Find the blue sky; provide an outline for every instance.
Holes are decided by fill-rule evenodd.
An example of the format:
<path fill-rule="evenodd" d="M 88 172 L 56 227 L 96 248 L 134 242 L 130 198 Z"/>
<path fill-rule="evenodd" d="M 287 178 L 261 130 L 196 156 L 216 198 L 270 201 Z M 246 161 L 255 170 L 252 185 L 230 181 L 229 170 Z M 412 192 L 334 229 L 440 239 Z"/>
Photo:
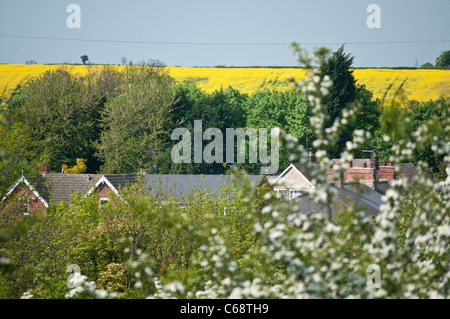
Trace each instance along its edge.
<path fill-rule="evenodd" d="M 123 56 L 136 62 L 151 59 L 158 59 L 168 65 L 187 66 L 296 66 L 297 62 L 288 44 L 294 41 L 313 49 L 313 44 L 325 44 L 333 50 L 345 43 L 345 51 L 355 57 L 353 67 L 386 67 L 413 66 L 435 61 L 436 57 L 443 51 L 450 49 L 450 0 L 286 0 L 148 0 L 86 0 L 82 1 L 68 0 L 0 0 L 0 63 L 24 63 L 28 60 L 34 60 L 40 63 L 81 63 L 80 55 L 88 55 L 91 63 L 104 63 L 119 64 Z M 370 13 L 366 12 L 368 4 L 378 4 L 381 10 L 381 28 L 368 28 L 366 22 Z M 80 18 L 81 28 L 68 28 L 66 22 L 68 15 L 66 8 L 71 4 L 78 4 L 81 10 Z"/>

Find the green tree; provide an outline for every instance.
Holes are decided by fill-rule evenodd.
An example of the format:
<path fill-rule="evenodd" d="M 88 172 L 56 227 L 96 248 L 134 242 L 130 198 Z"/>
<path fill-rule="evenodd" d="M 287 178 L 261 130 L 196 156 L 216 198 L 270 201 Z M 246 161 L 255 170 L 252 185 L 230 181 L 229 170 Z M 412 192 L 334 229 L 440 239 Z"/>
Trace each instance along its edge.
<path fill-rule="evenodd" d="M 148 169 L 153 157 L 163 150 L 169 135 L 167 123 L 171 121 L 170 112 L 175 99 L 175 82 L 161 67 L 150 65 L 134 66 L 133 73 L 127 75 L 128 87 L 119 95 L 105 105 L 105 109 L 101 112 L 102 116 L 102 131 L 99 142 L 95 144 L 97 155 L 103 162 L 102 171 L 110 173 L 127 173 L 136 172 L 142 169 Z"/>
<path fill-rule="evenodd" d="M 228 105 L 231 110 L 232 115 L 233 119 L 232 124 L 234 128 L 241 128 L 245 126 L 247 121 L 246 116 L 245 109 L 244 111 L 245 103 L 248 98 L 248 94 L 242 93 L 240 91 L 229 86 L 223 92 Z"/>
<path fill-rule="evenodd" d="M 449 50 L 442 52 L 436 59 L 436 60 L 435 64 L 437 68 L 444 69 L 449 69 L 450 67 L 450 50 Z"/>
<path fill-rule="evenodd" d="M 422 69 L 430 69 L 434 68 L 433 64 L 429 62 L 427 62 L 423 64 L 419 67 Z"/>
<path fill-rule="evenodd" d="M 233 115 L 233 110 L 225 92 L 222 90 L 220 91 L 215 91 L 209 94 L 205 94 L 195 101 L 190 112 L 190 118 L 186 123 L 186 128 L 188 128 L 191 133 L 192 138 L 194 135 L 194 120 L 201 120 L 203 133 L 207 128 L 218 128 L 222 133 L 223 137 L 222 141 L 225 142 L 225 133 L 227 128 L 233 128 L 235 119 Z M 223 163 L 205 163 L 204 161 L 201 163 L 183 163 L 175 165 L 175 168 L 178 173 L 183 172 L 194 174 L 221 174 L 226 171 L 226 167 L 224 167 Z M 225 149 L 226 143 L 223 143 L 223 161 L 225 161 Z M 193 154 L 194 143 L 191 143 L 192 149 L 191 154 Z M 207 144 L 204 142 L 203 147 Z"/>
<path fill-rule="evenodd" d="M 404 107 L 400 104 L 394 104 L 384 108 L 380 118 L 381 122 L 381 126 L 377 130 L 370 144 L 374 146 L 379 150 L 380 160 L 389 160 L 389 156 L 393 155 L 392 148 L 397 144 L 399 140 L 405 140 L 416 130 L 426 123 L 444 117 L 443 109 L 439 105 L 445 105 L 445 99 L 435 101 L 415 102 L 407 107 Z M 428 165 L 430 173 L 436 177 L 442 179 L 446 178 L 444 160 L 442 156 L 437 155 L 435 150 L 419 146 L 414 149 L 411 163 L 417 165 L 422 161 Z M 445 138 L 442 132 L 434 137 L 438 140 L 441 140 Z M 386 141 L 382 137 L 387 135 L 391 138 Z"/>
<path fill-rule="evenodd" d="M 86 63 L 89 59 L 87 55 L 83 55 L 79 58 L 81 58 L 83 64 L 87 64 Z"/>
<path fill-rule="evenodd" d="M 0 127 L 0 150 L 5 150 L 3 158 L 0 159 L 0 198 L 4 197 L 9 189 L 18 178 L 23 174 L 36 174 L 36 166 L 39 159 L 35 150 L 35 142 L 30 135 L 27 127 L 21 123 L 8 123 L 9 124 Z"/>
<path fill-rule="evenodd" d="M 310 108 L 304 96 L 300 92 L 292 90 L 282 91 L 275 91 L 264 90 L 253 93 L 244 104 L 247 121 L 246 126 L 256 128 L 265 128 L 270 129 L 278 127 L 295 136 L 301 140 L 302 144 L 305 143 L 309 125 Z"/>
<path fill-rule="evenodd" d="M 96 140 L 98 132 L 97 125 L 98 111 L 98 101 L 92 91 L 86 88 L 82 81 L 64 69 L 59 69 L 52 71 L 48 71 L 37 78 L 31 80 L 16 99 L 9 105 L 11 121 L 23 123 L 29 129 L 29 135 L 35 144 L 36 153 L 47 158 L 52 169 L 60 172 L 62 164 L 74 165 L 77 158 L 92 158 L 94 151 L 91 141 Z"/>
<path fill-rule="evenodd" d="M 171 120 L 166 123 L 166 127 L 169 132 L 178 127 L 187 127 L 189 123 L 193 123 L 192 110 L 195 103 L 205 95 L 195 84 L 186 82 L 187 83 L 180 83 L 176 85 L 176 97 L 171 109 Z M 170 136 L 167 136 L 167 141 L 168 143 L 164 150 L 160 151 L 153 162 L 154 167 L 150 169 L 151 174 L 156 172 L 168 174 L 171 173 L 184 173 L 186 172 L 184 164 L 176 164 L 172 162 L 171 155 L 171 149 L 177 143 L 171 140 Z"/>
<path fill-rule="evenodd" d="M 292 135 L 299 139 L 299 143 L 305 147 L 311 147 L 313 137 L 309 121 L 311 113 L 311 108 L 301 92 L 293 90 L 279 91 L 262 90 L 251 95 L 245 103 L 244 106 L 246 113 L 247 122 L 246 126 L 253 128 L 266 128 L 269 130 L 276 127 L 282 129 L 287 133 Z M 285 167 L 289 164 L 288 155 L 283 147 L 280 151 L 280 167 Z M 251 169 L 256 173 L 257 166 Z M 250 169 L 251 165 L 246 166 Z"/>
<path fill-rule="evenodd" d="M 355 100 L 357 96 L 356 80 L 354 79 L 353 72 L 351 69 L 354 57 L 344 53 L 344 46 L 341 46 L 338 50 L 334 52 L 327 58 L 322 60 L 320 66 L 320 76 L 322 80 L 326 75 L 333 83 L 329 93 L 322 99 L 327 113 L 325 119 L 325 127 L 331 127 L 334 123 L 336 119 L 342 117 L 341 113 L 343 109 L 351 105 Z M 341 152 L 350 133 L 345 134 L 345 131 L 335 146 L 328 150 L 330 157 L 337 157 Z"/>
<path fill-rule="evenodd" d="M 341 136 L 342 141 L 350 141 L 352 138 L 352 134 L 355 130 L 359 130 L 363 129 L 371 134 L 373 138 L 373 141 L 382 142 L 382 136 L 378 136 L 381 140 L 376 138 L 376 133 L 380 126 L 379 118 L 380 118 L 382 110 L 379 99 L 375 100 L 374 101 L 372 92 L 367 89 L 365 85 L 357 85 L 356 92 L 356 97 L 355 99 L 357 107 L 355 116 L 346 128 L 342 131 Z M 371 144 L 364 147 L 365 150 L 369 149 L 377 152 L 378 153 L 382 152 L 377 143 Z M 364 158 L 369 155 L 361 150 L 357 150 L 358 158 Z M 383 154 L 383 159 L 387 159 Z"/>
<path fill-rule="evenodd" d="M 86 160 L 77 158 L 76 162 L 78 163 L 76 165 L 72 167 L 68 167 L 67 165 L 63 164 L 62 167 L 65 174 L 82 174 L 86 172 L 87 170 L 87 168 L 85 164 L 85 161 Z"/>
<path fill-rule="evenodd" d="M 221 130 L 225 139 L 226 128 L 244 127 L 246 121 L 243 106 L 248 96 L 242 93 L 237 90 L 230 87 L 224 90 L 216 91 L 209 94 L 203 93 L 194 83 L 185 83 L 177 85 L 177 97 L 172 109 L 172 121 L 168 123 L 170 131 L 177 127 L 189 128 L 192 138 L 194 122 L 196 120 L 201 120 L 203 131 L 209 128 L 217 128 Z M 200 173 L 223 173 L 228 169 L 221 163 L 173 163 L 171 159 L 171 149 L 178 142 L 170 140 L 164 151 L 159 153 L 155 163 L 157 171 L 163 173 Z M 224 157 L 227 152 L 224 147 L 223 151 Z M 193 154 L 193 148 L 190 153 Z"/>
<path fill-rule="evenodd" d="M 350 69 L 353 62 L 354 57 L 344 53 L 344 48 L 342 45 L 337 51 L 333 52 L 329 58 L 323 61 L 320 66 L 320 73 L 322 80 L 326 75 L 330 78 L 333 84 L 329 94 L 325 97 L 323 102 L 326 106 L 328 113 L 328 120 L 325 124 L 326 127 L 331 126 L 336 118 L 340 116 L 341 111 L 355 100 L 356 96 L 356 81 L 353 75 L 353 70 Z"/>

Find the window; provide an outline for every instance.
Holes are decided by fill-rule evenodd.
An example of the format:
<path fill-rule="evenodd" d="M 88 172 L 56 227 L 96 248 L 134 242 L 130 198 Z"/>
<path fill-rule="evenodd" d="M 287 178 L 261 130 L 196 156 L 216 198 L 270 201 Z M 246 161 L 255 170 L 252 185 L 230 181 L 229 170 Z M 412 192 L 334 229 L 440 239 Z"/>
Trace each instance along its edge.
<path fill-rule="evenodd" d="M 29 202 L 29 198 L 26 196 L 22 196 L 18 198 L 18 209 L 22 216 L 28 216 L 30 215 Z"/>
<path fill-rule="evenodd" d="M 99 203 L 100 208 L 102 206 L 111 200 L 108 198 L 100 198 Z"/>
<path fill-rule="evenodd" d="M 276 195 L 280 197 L 280 198 L 282 197 L 286 199 L 287 199 L 287 190 L 283 189 L 275 189 L 275 191 Z"/>
<path fill-rule="evenodd" d="M 298 190 L 289 190 L 289 199 L 293 199 L 297 197 L 301 196 L 301 192 Z"/>

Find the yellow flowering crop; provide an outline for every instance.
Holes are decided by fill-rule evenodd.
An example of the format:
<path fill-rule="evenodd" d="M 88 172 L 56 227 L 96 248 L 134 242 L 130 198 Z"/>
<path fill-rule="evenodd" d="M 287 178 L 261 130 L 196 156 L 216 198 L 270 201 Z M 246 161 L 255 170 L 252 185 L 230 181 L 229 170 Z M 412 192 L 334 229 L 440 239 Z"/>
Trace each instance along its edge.
<path fill-rule="evenodd" d="M 281 89 L 288 88 L 287 76 L 291 74 L 299 78 L 303 78 L 306 74 L 305 69 L 287 68 L 208 68 L 168 67 L 170 75 L 180 81 L 191 81 L 196 83 L 199 88 L 208 93 L 221 88 L 226 89 L 229 85 L 243 93 L 252 93 L 263 88 L 276 89 Z"/>
<path fill-rule="evenodd" d="M 4 64 L 0 66 L 0 98 L 8 98 L 13 91 L 18 87 L 24 84 L 27 80 L 33 76 L 40 74 L 52 68 L 52 66 L 40 65 L 16 65 Z"/>
<path fill-rule="evenodd" d="M 190 81 L 196 83 L 201 90 L 209 92 L 230 86 L 244 93 L 251 93 L 264 88 L 282 90 L 289 87 L 287 79 L 291 74 L 296 80 L 302 79 L 306 74 L 305 69 L 295 68 L 228 68 L 188 67 L 168 67 L 169 74 L 179 81 Z M 403 89 L 408 99 L 420 101 L 435 100 L 441 96 L 450 97 L 450 70 L 398 69 L 354 69 L 354 75 L 358 84 L 364 84 L 373 93 L 375 98 L 382 98 L 388 87 L 393 85 L 387 96 L 389 99 L 401 83 L 406 80 Z M 25 84 L 27 80 L 48 70 L 60 67 L 56 65 L 18 65 L 2 64 L 0 68 L 0 98 L 7 99 L 18 86 Z M 69 71 L 83 76 L 91 68 L 97 68 L 102 66 L 88 65 L 68 66 Z"/>
<path fill-rule="evenodd" d="M 20 86 L 24 85 L 30 79 L 44 73 L 44 72 L 62 67 L 66 68 L 74 74 L 83 75 L 87 73 L 88 68 L 94 68 L 99 66 L 80 65 L 74 66 L 50 65 L 33 65 L 11 64 L 0 64 L 0 99 L 8 99 L 11 94 L 15 90 Z"/>
<path fill-rule="evenodd" d="M 392 85 L 386 97 L 391 99 L 401 84 L 405 81 L 403 88 L 406 96 L 408 100 L 425 101 L 430 100 L 435 100 L 441 97 L 450 97 L 450 71 L 448 70 L 408 69 L 354 69 L 354 76 L 357 80 L 359 84 L 365 84 L 368 89 L 377 97 L 382 98 L 385 93 L 387 88 Z"/>

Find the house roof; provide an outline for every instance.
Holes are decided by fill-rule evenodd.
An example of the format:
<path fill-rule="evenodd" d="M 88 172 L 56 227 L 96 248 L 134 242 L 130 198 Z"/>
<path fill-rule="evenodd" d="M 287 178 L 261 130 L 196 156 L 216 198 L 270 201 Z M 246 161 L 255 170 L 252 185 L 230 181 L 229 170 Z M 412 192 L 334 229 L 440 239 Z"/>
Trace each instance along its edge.
<path fill-rule="evenodd" d="M 16 182 L 9 190 L 5 196 L 1 201 L 4 201 L 20 184 L 24 184 L 44 205 L 47 208 L 50 198 L 50 193 L 47 186 L 45 180 L 41 175 L 35 176 L 30 176 L 26 177 L 22 175 Z"/>
<path fill-rule="evenodd" d="M 7 196 L 22 182 L 26 184 L 44 204 L 47 207 L 51 200 L 56 203 L 64 201 L 69 202 L 72 194 L 77 193 L 81 195 L 90 195 L 100 184 L 105 183 L 117 194 L 119 189 L 132 184 L 137 181 L 138 174 L 69 174 L 51 173 L 35 177 L 23 177 L 16 182 L 10 189 Z M 154 191 L 167 191 L 179 201 L 193 189 L 199 189 L 205 192 L 215 192 L 218 196 L 222 191 L 227 182 L 231 187 L 234 176 L 214 175 L 183 175 L 169 174 L 167 175 L 143 175 L 143 182 L 146 189 Z M 263 176 L 259 175 L 247 175 L 250 182 L 259 186 L 263 180 Z"/>
<path fill-rule="evenodd" d="M 302 214 L 313 213 L 328 214 L 328 208 L 323 204 L 318 203 L 314 201 L 311 197 L 305 196 L 299 196 L 291 200 L 292 204 L 297 205 L 298 210 L 297 211 Z M 336 203 L 330 207 L 332 213 L 335 213 L 337 210 L 345 205 L 345 203 L 339 196 Z"/>
<path fill-rule="evenodd" d="M 363 209 L 368 213 L 372 215 L 376 214 L 380 212 L 380 207 L 382 204 L 382 195 L 378 192 L 364 184 L 359 184 L 354 183 L 350 184 L 344 184 L 342 188 L 337 187 L 339 194 L 340 198 L 345 202 L 347 206 L 351 205 L 355 207 L 359 207 Z"/>
<path fill-rule="evenodd" d="M 119 189 L 137 181 L 138 174 L 69 174 L 51 173 L 35 177 L 22 178 L 13 186 L 8 194 L 21 182 L 25 183 L 47 207 L 51 199 L 56 203 L 64 201 L 70 202 L 71 194 L 78 193 L 89 196 L 99 184 L 106 183 L 117 195 Z M 223 191 L 225 186 L 232 186 L 234 176 L 220 175 L 205 175 L 171 174 L 161 175 L 150 174 L 141 176 L 145 189 L 154 192 L 167 192 L 179 202 L 193 190 L 197 189 L 204 192 L 213 193 L 218 197 Z M 382 191 L 378 192 L 364 185 L 345 184 L 343 188 L 336 187 L 338 191 L 338 204 L 331 209 L 334 213 L 339 207 L 351 205 L 362 206 L 369 214 L 375 214 L 380 211 L 381 199 L 381 194 L 389 188 L 389 182 L 379 182 L 378 187 Z M 315 188 L 308 179 L 309 174 L 306 166 L 298 164 L 290 164 L 281 174 L 268 176 L 254 175 L 247 175 L 249 181 L 259 187 L 265 179 L 273 186 L 282 179 L 284 175 L 291 171 L 296 172 L 300 178 L 293 183 L 301 181 L 303 186 L 310 185 L 306 188 Z M 300 212 L 305 213 L 310 212 L 327 213 L 327 208 L 307 196 L 300 196 L 292 200 L 298 205 Z M 418 175 L 418 170 L 410 163 L 401 165 L 401 173 L 411 179 Z M 356 163 L 361 164 L 365 161 L 371 161 L 367 159 Z M 296 189 L 292 184 L 290 188 Z"/>
<path fill-rule="evenodd" d="M 404 176 L 410 181 L 411 181 L 419 175 L 419 171 L 413 164 L 409 163 L 401 163 L 400 165 L 400 169 L 398 173 L 401 177 L 402 175 Z"/>
<path fill-rule="evenodd" d="M 378 181 L 377 184 L 377 189 L 376 189 L 380 194 L 384 195 L 388 189 L 389 189 L 391 185 L 390 186 L 391 181 Z"/>
<path fill-rule="evenodd" d="M 183 202 L 183 197 L 188 195 L 193 190 L 197 189 L 206 192 L 211 193 L 215 192 L 217 197 L 224 191 L 223 187 L 228 185 L 231 186 L 234 179 L 234 176 L 218 175 L 210 175 L 170 174 L 160 175 L 150 174 L 144 176 L 144 186 L 149 190 L 163 193 L 166 192 L 174 197 L 179 202 Z M 250 183 L 259 186 L 264 178 L 260 175 L 247 175 Z"/>
<path fill-rule="evenodd" d="M 373 189 L 363 184 L 347 183 L 342 188 L 334 186 L 338 191 L 338 195 L 337 202 L 331 208 L 332 214 L 340 208 L 348 206 L 360 207 L 370 214 L 376 214 L 380 211 L 380 207 L 382 203 L 381 194 Z M 327 207 L 321 204 L 316 203 L 314 200 L 307 196 L 300 196 L 293 199 L 293 202 L 297 204 L 301 213 L 315 212 L 320 213 L 328 213 Z M 292 164 L 287 168 L 295 167 L 296 169 L 303 178 L 308 178 L 309 174 L 305 166 L 300 164 Z M 269 177 L 269 181 L 274 183 L 288 170 L 286 169 L 283 173 L 276 177 L 274 176 Z M 357 165 L 362 165 L 366 160 L 357 161 Z"/>
<path fill-rule="evenodd" d="M 268 179 L 271 185 L 284 185 L 290 188 L 296 188 L 300 189 L 307 188 L 313 188 L 315 187 L 308 179 L 306 171 L 305 167 L 299 164 L 290 164 L 282 173 L 276 176 L 271 176 Z M 299 179 L 295 180 L 292 176 L 289 180 L 283 180 L 283 177 L 287 175 L 291 171 L 296 172 Z M 292 187 L 292 184 L 296 182 L 300 184 L 298 187 Z"/>
<path fill-rule="evenodd" d="M 82 195 L 91 193 L 101 182 L 105 182 L 117 193 L 119 189 L 136 182 L 137 174 L 104 174 L 106 175 L 98 174 L 64 174 L 54 173 L 44 175 L 48 182 L 51 192 L 51 199 L 55 202 L 70 201 L 70 196 L 75 193 L 78 193 Z"/>
<path fill-rule="evenodd" d="M 104 174 L 106 175 L 102 175 L 114 186 L 114 188 L 118 190 L 119 189 L 130 185 L 136 182 L 137 180 L 138 175 L 136 174 Z"/>
<path fill-rule="evenodd" d="M 364 189 L 357 188 L 352 185 L 345 185 L 344 188 L 335 187 L 338 191 L 338 195 L 335 202 L 330 207 L 332 215 L 341 209 L 351 206 L 358 209 L 359 208 L 371 215 L 379 214 L 381 202 L 381 195 L 375 191 L 364 185 L 361 185 Z M 324 204 L 318 203 L 312 198 L 306 195 L 304 196 L 299 196 L 289 201 L 298 207 L 297 211 L 302 214 L 311 213 L 328 214 L 328 209 Z"/>
<path fill-rule="evenodd" d="M 100 179 L 102 175 L 98 174 L 69 174 L 51 173 L 43 175 L 47 182 L 47 184 L 51 194 L 51 199 L 56 203 L 64 201 L 70 202 L 71 195 L 75 193 L 84 194 Z"/>

